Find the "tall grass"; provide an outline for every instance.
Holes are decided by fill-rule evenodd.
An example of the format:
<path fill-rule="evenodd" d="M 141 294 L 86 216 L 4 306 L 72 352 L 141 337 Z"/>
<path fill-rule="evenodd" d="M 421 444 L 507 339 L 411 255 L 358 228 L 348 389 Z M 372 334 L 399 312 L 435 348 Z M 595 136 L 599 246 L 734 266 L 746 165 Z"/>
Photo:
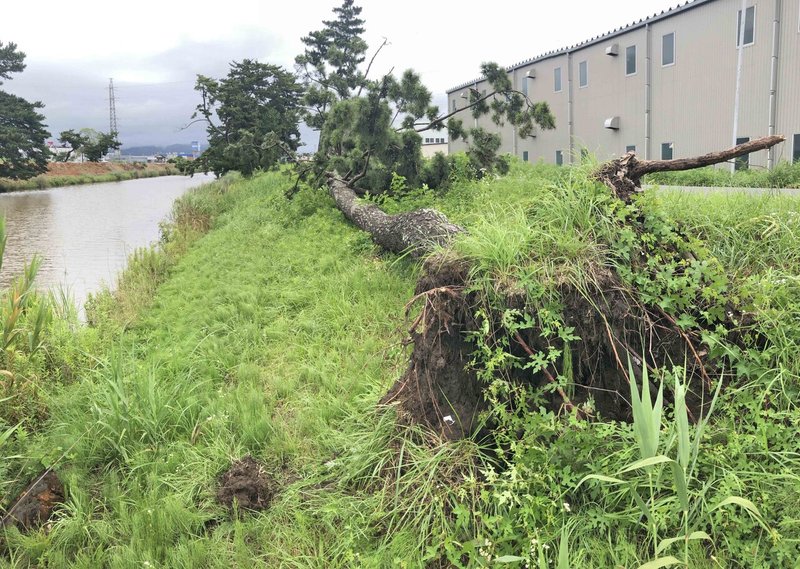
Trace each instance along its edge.
<path fill-rule="evenodd" d="M 596 567 L 637 567 L 668 556 L 694 567 L 792 567 L 800 553 L 797 511 L 800 504 L 800 459 L 795 438 L 800 416 L 769 383 L 782 381 L 787 396 L 797 387 L 789 354 L 798 337 L 792 325 L 779 326 L 799 303 L 790 279 L 752 304 L 760 319 L 772 309 L 775 351 L 743 356 L 741 363 L 762 362 L 717 393 L 713 411 L 695 426 L 685 419 L 683 374 L 670 370 L 631 386 L 623 396 L 637 403 L 635 425 L 561 416 L 538 408 L 521 409 L 514 429 L 491 440 L 447 443 L 422 429 L 400 425 L 395 410 L 375 409 L 377 402 L 408 365 L 402 318 L 419 270 L 408 260 L 380 255 L 367 236 L 348 225 L 325 193 L 304 188 L 289 202 L 283 197 L 288 180 L 270 173 L 247 180 L 233 179 L 196 191 L 177 204 L 157 250 L 139 254 L 115 291 L 100 296 L 89 327 L 73 329 L 50 323 L 44 344 L 34 357 L 55 381 L 38 382 L 49 412 L 44 428 L 13 431 L 0 453 L 23 457 L 0 467 L 0 484 L 16 486 L 41 465 L 56 466 L 69 495 L 50 527 L 27 535 L 4 529 L 4 563 L 13 566 L 90 567 Z M 554 291 L 565 282 L 587 286 L 611 266 L 611 242 L 618 234 L 606 190 L 588 181 L 586 170 L 514 164 L 509 178 L 457 183 L 447 196 L 417 191 L 408 203 L 385 201 L 394 210 L 421 205 L 437 206 L 471 231 L 454 248 L 473 263 L 472 285 L 502 292 L 522 289 L 530 297 L 557 301 Z M 738 294 L 797 273 L 790 203 L 747 198 L 725 205 L 669 195 L 645 205 L 683 222 L 730 271 Z M 236 458 L 253 455 L 279 489 L 271 508 L 260 513 L 230 512 L 215 501 L 218 477 Z M 747 224 L 748 207 L 762 218 Z"/>
<path fill-rule="evenodd" d="M 678 172 L 662 172 L 648 175 L 644 183 L 672 186 L 738 187 L 763 188 L 800 188 L 800 162 L 790 163 L 782 160 L 772 170 L 757 168 L 753 168 L 731 172 L 729 168 L 710 167 Z"/>
<path fill-rule="evenodd" d="M 617 507 L 626 500 L 636 507 L 647 530 L 653 558 L 639 567 L 639 569 L 677 565 L 691 566 L 696 552 L 689 552 L 699 542 L 715 543 L 715 537 L 706 532 L 706 528 L 714 528 L 709 515 L 718 509 L 728 506 L 738 506 L 765 526 L 761 513 L 751 500 L 738 496 L 719 497 L 714 495 L 715 480 L 700 480 L 697 476 L 697 463 L 700 456 L 703 431 L 707 427 L 721 388 L 719 384 L 707 411 L 694 428 L 690 428 L 686 402 L 685 376 L 674 372 L 674 416 L 665 433 L 669 439 L 662 444 L 663 383 L 659 382 L 658 393 L 654 402 L 651 398 L 648 368 L 643 368 L 641 391 L 629 361 L 630 393 L 634 419 L 633 429 L 639 452 L 639 459 L 622 467 L 613 476 L 596 474 L 587 475 L 579 482 L 578 486 L 590 480 L 621 486 L 624 490 L 613 497 Z M 681 535 L 669 536 L 671 529 L 679 529 Z M 676 447 L 675 459 L 667 455 Z M 668 466 L 671 477 L 664 474 Z M 664 555 L 672 552 L 681 556 Z"/>

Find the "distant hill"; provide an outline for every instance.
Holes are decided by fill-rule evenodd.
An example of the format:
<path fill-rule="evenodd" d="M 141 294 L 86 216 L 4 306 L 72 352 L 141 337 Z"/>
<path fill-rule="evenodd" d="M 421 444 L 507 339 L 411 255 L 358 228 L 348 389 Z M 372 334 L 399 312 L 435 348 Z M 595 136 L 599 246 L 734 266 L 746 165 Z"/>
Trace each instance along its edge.
<path fill-rule="evenodd" d="M 149 156 L 161 153 L 161 154 L 176 153 L 185 153 L 190 154 L 192 150 L 191 144 L 174 144 L 166 146 L 146 145 L 142 146 L 128 147 L 123 146 L 121 150 L 121 155 L 145 156 Z M 201 148 L 207 146 L 203 140 Z"/>

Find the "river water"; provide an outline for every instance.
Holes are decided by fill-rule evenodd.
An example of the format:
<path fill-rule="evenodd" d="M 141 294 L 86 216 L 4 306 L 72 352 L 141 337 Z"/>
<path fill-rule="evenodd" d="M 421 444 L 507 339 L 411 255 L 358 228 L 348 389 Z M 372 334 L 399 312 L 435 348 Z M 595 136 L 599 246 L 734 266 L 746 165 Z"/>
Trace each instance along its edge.
<path fill-rule="evenodd" d="M 212 176 L 171 176 L 12 193 L 0 194 L 0 215 L 5 215 L 7 243 L 0 273 L 0 287 L 6 287 L 23 269 L 24 264 L 37 254 L 43 258 L 36 282 L 38 289 L 64 287 L 81 308 L 88 293 L 97 291 L 104 282 L 113 285 L 127 258 L 136 248 L 146 246 L 159 239 L 159 222 L 168 218 L 174 200 L 190 189 L 211 180 Z"/>

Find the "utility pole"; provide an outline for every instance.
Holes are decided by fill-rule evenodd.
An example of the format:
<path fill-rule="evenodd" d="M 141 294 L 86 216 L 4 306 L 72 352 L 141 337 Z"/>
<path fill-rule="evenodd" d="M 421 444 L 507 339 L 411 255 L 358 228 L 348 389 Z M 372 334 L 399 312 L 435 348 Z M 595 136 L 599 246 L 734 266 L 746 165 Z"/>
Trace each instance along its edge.
<path fill-rule="evenodd" d="M 109 78 L 109 133 L 113 135 L 118 133 L 116 110 L 115 102 L 116 102 L 114 87 L 113 82 L 113 78 Z M 115 154 L 118 158 L 121 153 L 119 149 L 116 149 Z"/>

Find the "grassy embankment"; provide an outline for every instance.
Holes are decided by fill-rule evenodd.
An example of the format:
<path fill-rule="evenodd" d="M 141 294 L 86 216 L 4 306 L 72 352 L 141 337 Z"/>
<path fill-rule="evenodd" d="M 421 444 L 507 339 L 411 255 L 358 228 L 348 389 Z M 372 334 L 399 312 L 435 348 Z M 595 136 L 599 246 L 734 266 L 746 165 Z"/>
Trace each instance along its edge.
<path fill-rule="evenodd" d="M 0 178 L 0 193 L 5 192 L 44 189 L 64 186 L 111 182 L 170 175 L 179 175 L 178 169 L 168 164 L 78 163 L 50 163 L 48 172 L 27 180 L 12 180 Z"/>
<path fill-rule="evenodd" d="M 674 555 L 695 567 L 793 567 L 799 550 L 800 460 L 796 444 L 800 327 L 800 224 L 796 200 L 738 195 L 668 195 L 644 200 L 648 212 L 664 220 L 680 218 L 729 280 L 725 293 L 746 299 L 767 339 L 760 350 L 736 355 L 737 377 L 721 393 L 705 430 L 680 426 L 679 413 L 665 412 L 657 453 L 674 457 L 686 447 L 675 438 L 687 431 L 696 452 L 686 477 L 686 512 L 666 462 L 624 471 L 638 456 L 640 425 L 580 421 L 533 409 L 517 415 L 495 401 L 499 445 L 484 448 L 472 441 L 444 443 L 429 433 L 396 425 L 393 413 L 376 412 L 375 404 L 406 366 L 403 308 L 412 294 L 417 269 L 410 261 L 379 255 L 365 236 L 345 223 L 323 192 L 303 191 L 289 203 L 282 197 L 286 179 L 269 174 L 250 181 L 223 181 L 187 195 L 176 206 L 173 224 L 158 252 L 138 252 L 114 293 L 100 294 L 90 312 L 95 327 L 75 328 L 74 316 L 46 323 L 41 348 L 32 350 L 38 301 L 31 300 L 3 354 L 13 382 L 5 380 L 0 406 L 8 438 L 0 441 L 0 477 L 0 488 L 8 494 L 42 466 L 52 466 L 66 483 L 68 499 L 51 525 L 27 536 L 7 529 L 1 563 L 6 566 L 149 567 L 345 567 L 502 566 L 635 567 L 657 556 Z M 454 247 L 473 264 L 472 282 L 492 303 L 506 286 L 518 282 L 535 303 L 544 298 L 557 310 L 551 293 L 559 283 L 591 281 L 593 267 L 618 266 L 620 229 L 605 192 L 578 170 L 515 166 L 510 176 L 496 181 L 458 183 L 445 198 L 418 191 L 404 202 L 383 201 L 389 210 L 434 204 L 471 231 Z M 257 457 L 275 482 L 278 493 L 268 511 L 231 515 L 215 501 L 217 478 L 232 461 L 247 454 Z M 694 538 L 655 548 L 688 527 Z M 587 475 L 605 475 L 625 482 L 584 480 Z"/>
<path fill-rule="evenodd" d="M 677 172 L 664 172 L 648 175 L 644 183 L 672 186 L 738 187 L 761 188 L 800 188 L 800 162 L 791 163 L 783 161 L 771 170 L 753 167 L 748 169 L 731 172 L 729 167 L 710 167 Z"/>

